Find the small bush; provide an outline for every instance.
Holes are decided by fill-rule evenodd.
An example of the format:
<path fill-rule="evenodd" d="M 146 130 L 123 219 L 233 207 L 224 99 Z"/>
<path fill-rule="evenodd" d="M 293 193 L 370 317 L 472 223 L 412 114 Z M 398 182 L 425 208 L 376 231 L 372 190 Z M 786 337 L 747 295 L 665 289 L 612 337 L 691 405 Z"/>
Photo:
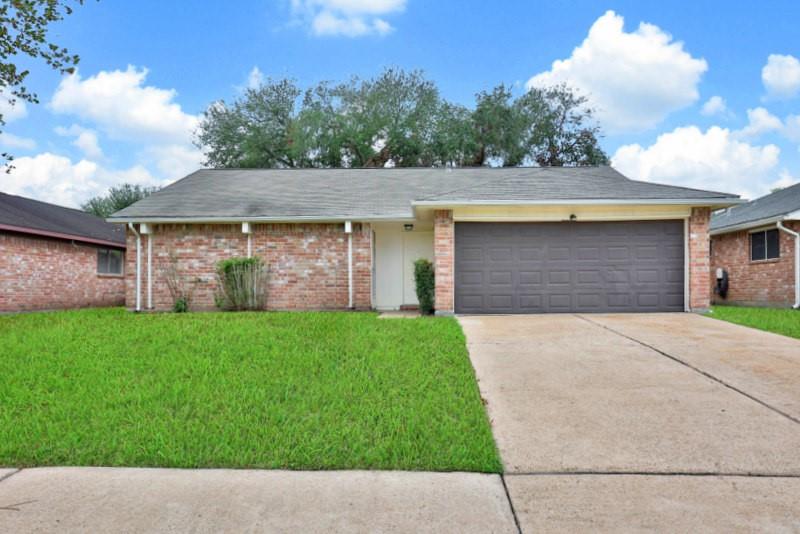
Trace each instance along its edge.
<path fill-rule="evenodd" d="M 189 307 L 189 303 L 185 297 L 179 297 L 174 301 L 173 306 L 173 312 L 178 313 L 184 313 L 188 312 Z"/>
<path fill-rule="evenodd" d="M 178 257 L 171 253 L 168 261 L 162 268 L 162 275 L 166 281 L 173 303 L 173 312 L 178 313 L 184 313 L 189 311 L 193 293 L 195 281 L 188 280 L 182 275 L 178 266 Z"/>
<path fill-rule="evenodd" d="M 264 309 L 266 302 L 267 280 L 267 270 L 262 260 L 257 257 L 248 258 L 244 257 L 236 257 L 221 261 L 217 265 L 218 290 L 219 294 L 215 300 L 219 308 L 238 310 L 259 310 Z"/>
<path fill-rule="evenodd" d="M 416 289 L 416 293 L 420 306 L 420 310 L 423 315 L 428 315 L 433 313 L 434 309 L 435 285 L 435 276 L 433 264 L 428 259 L 419 259 L 414 262 L 414 272 Z"/>

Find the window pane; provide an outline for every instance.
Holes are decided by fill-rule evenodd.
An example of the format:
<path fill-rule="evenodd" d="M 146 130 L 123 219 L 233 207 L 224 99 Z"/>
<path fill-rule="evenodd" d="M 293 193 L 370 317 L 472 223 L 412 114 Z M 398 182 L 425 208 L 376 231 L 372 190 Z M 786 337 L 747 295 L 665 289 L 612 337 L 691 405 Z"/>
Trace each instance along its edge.
<path fill-rule="evenodd" d="M 111 274 L 122 274 L 122 267 L 123 263 L 122 258 L 123 256 L 121 251 L 117 250 L 109 250 L 109 265 L 108 272 Z"/>
<path fill-rule="evenodd" d="M 766 257 L 771 259 L 780 257 L 779 240 L 779 230 L 775 229 L 766 232 Z"/>
<path fill-rule="evenodd" d="M 751 260 L 753 261 L 762 260 L 766 258 L 766 251 L 765 232 L 759 232 L 751 234 Z"/>
<path fill-rule="evenodd" d="M 106 249 L 98 249 L 97 254 L 97 272 L 100 274 L 108 274 L 108 255 L 109 251 Z"/>

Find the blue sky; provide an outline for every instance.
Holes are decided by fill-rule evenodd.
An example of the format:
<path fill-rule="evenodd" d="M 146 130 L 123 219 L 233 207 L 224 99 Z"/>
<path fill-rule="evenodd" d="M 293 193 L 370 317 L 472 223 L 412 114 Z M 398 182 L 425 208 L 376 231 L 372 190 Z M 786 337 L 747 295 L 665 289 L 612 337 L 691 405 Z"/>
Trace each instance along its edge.
<path fill-rule="evenodd" d="M 123 180 L 150 185 L 169 183 L 200 165 L 203 156 L 191 144 L 191 131 L 204 108 L 215 99 L 234 99 L 244 86 L 260 76 L 293 77 L 303 84 L 377 74 L 387 65 L 422 70 L 437 83 L 445 98 L 470 105 L 475 93 L 505 81 L 521 93 L 529 86 L 567 82 L 590 96 L 606 133 L 602 142 L 617 168 L 632 178 L 734 192 L 753 197 L 800 180 L 800 42 L 797 38 L 799 2 L 607 2 L 569 1 L 467 2 L 407 0 L 273 0 L 225 2 L 120 2 L 91 0 L 54 28 L 52 38 L 82 56 L 77 76 L 63 78 L 34 62 L 28 85 L 40 95 L 42 103 L 3 111 L 9 121 L 0 140 L 1 148 L 16 154 L 16 170 L 0 178 L 0 190 L 73 206 Z"/>

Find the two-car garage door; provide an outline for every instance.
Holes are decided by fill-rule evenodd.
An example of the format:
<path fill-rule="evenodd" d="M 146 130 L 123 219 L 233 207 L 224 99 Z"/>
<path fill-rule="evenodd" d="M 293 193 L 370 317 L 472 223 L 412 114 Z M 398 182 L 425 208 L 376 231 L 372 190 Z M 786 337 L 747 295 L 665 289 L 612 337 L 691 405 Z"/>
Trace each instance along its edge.
<path fill-rule="evenodd" d="M 456 222 L 455 227 L 455 312 L 462 313 L 624 312 L 684 311 L 684 224 L 682 220 L 663 221 L 520 223 Z"/>

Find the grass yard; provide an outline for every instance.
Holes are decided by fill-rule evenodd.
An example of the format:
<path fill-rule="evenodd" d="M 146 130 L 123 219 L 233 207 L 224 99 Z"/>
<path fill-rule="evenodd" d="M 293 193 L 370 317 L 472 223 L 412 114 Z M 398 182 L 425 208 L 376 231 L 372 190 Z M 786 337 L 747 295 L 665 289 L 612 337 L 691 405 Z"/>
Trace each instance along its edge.
<path fill-rule="evenodd" d="M 729 306 L 714 306 L 709 316 L 734 323 L 796 338 L 800 338 L 800 310 L 796 310 L 784 308 L 764 308 Z"/>
<path fill-rule="evenodd" d="M 119 308 L 1 316 L 0 325 L 0 466 L 74 465 L 326 469 L 385 469 L 499 472 L 501 466 L 458 323 L 450 318 L 379 320 L 374 313 L 226 313 L 134 315 Z"/>

